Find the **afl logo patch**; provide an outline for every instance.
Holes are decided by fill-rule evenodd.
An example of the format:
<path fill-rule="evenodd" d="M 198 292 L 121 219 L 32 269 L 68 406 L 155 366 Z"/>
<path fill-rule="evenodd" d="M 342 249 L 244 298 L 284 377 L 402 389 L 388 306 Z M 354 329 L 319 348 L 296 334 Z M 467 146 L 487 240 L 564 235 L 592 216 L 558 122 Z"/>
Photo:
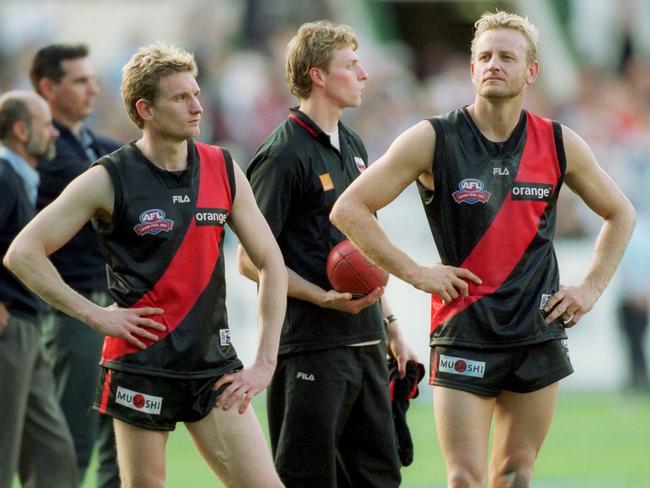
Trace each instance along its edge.
<path fill-rule="evenodd" d="M 156 235 L 162 232 L 168 232 L 172 230 L 174 222 L 171 220 L 166 218 L 166 215 L 164 211 L 160 209 L 150 209 L 140 214 L 139 218 L 140 223 L 134 226 L 134 230 L 140 237 L 147 234 L 152 235 Z"/>
<path fill-rule="evenodd" d="M 491 196 L 490 192 L 484 190 L 484 184 L 480 179 L 472 178 L 466 178 L 458 183 L 459 190 L 452 193 L 455 202 L 459 204 L 464 203 L 470 204 L 481 203 L 486 204 L 489 200 Z"/>

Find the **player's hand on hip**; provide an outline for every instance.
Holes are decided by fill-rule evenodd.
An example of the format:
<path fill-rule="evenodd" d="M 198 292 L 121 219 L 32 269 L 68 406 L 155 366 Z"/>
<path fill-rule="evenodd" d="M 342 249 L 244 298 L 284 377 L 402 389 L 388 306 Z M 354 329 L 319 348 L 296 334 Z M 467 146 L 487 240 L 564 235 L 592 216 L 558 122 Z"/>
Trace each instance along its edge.
<path fill-rule="evenodd" d="M 10 315 L 7 305 L 3 302 L 0 302 L 0 336 L 3 333 L 7 326 L 9 321 Z"/>
<path fill-rule="evenodd" d="M 242 414 L 246 411 L 252 399 L 263 390 L 270 382 L 275 368 L 271 366 L 260 364 L 255 361 L 251 366 L 235 372 L 224 375 L 217 381 L 213 387 L 214 390 L 220 390 L 224 385 L 228 385 L 219 395 L 215 403 L 215 408 L 223 408 L 225 411 L 239 403 L 239 413 Z"/>
<path fill-rule="evenodd" d="M 449 303 L 461 295 L 465 296 L 469 296 L 469 284 L 473 283 L 478 285 L 482 283 L 482 279 L 466 268 L 460 268 L 441 264 L 437 264 L 430 267 L 423 267 L 420 279 L 416 281 L 415 286 L 419 289 L 426 292 L 437 295 L 446 303 Z"/>
<path fill-rule="evenodd" d="M 561 289 L 550 297 L 544 308 L 544 312 L 548 313 L 545 322 L 548 325 L 558 319 L 561 320 L 565 328 L 573 327 L 584 315 L 592 309 L 599 295 L 590 287 L 586 285 L 572 286 L 561 287 Z"/>
<path fill-rule="evenodd" d="M 153 331 L 163 332 L 167 330 L 165 325 L 148 317 L 160 315 L 164 313 L 163 309 L 153 307 L 131 308 L 123 308 L 114 304 L 108 307 L 100 308 L 102 312 L 100 317 L 90 321 L 91 327 L 98 332 L 104 335 L 120 338 L 141 349 L 146 349 L 150 343 L 158 340 L 160 336 Z M 151 341 L 148 345 L 143 341 Z"/>
<path fill-rule="evenodd" d="M 378 287 L 366 295 L 356 299 L 351 293 L 345 292 L 339 292 L 335 290 L 331 290 L 327 291 L 321 306 L 324 308 L 329 308 L 353 314 L 357 314 L 364 309 L 378 301 L 385 291 L 385 287 Z"/>

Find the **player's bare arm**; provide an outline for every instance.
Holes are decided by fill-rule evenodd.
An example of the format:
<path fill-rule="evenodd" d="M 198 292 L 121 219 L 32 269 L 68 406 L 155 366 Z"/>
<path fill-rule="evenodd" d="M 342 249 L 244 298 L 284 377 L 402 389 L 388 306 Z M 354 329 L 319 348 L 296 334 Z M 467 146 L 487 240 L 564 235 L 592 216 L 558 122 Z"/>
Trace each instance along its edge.
<path fill-rule="evenodd" d="M 141 349 L 146 347 L 142 339 L 158 340 L 157 335 L 147 329 L 164 331 L 166 327 L 147 317 L 162 314 L 163 310 L 156 308 L 124 309 L 113 306 L 104 308 L 100 307 L 76 292 L 65 283 L 47 256 L 65 245 L 94 215 L 107 222 L 113 210 L 113 190 L 109 175 L 103 167 L 94 167 L 76 178 L 54 202 L 37 215 L 18 235 L 10 247 L 4 259 L 5 266 L 10 269 L 31 289 L 48 303 L 65 313 L 84 322 L 101 334 L 122 338 Z"/>
<path fill-rule="evenodd" d="M 349 313 L 356 314 L 377 301 L 382 295 L 384 291 L 383 287 L 377 288 L 370 293 L 360 298 L 354 299 L 351 293 L 344 293 L 333 290 L 326 290 L 315 284 L 305 279 L 290 268 L 286 267 L 288 275 L 288 296 L 312 303 L 324 308 L 331 308 Z M 237 258 L 239 273 L 255 282 L 259 282 L 259 272 L 242 246 L 238 245 Z"/>
<path fill-rule="evenodd" d="M 333 309 L 353 314 L 357 314 L 380 299 L 385 291 L 384 287 L 380 287 L 376 288 L 366 295 L 359 298 L 353 298 L 353 294 L 346 292 L 342 292 L 332 289 L 326 290 L 315 284 L 305 279 L 297 273 L 289 268 L 287 268 L 289 275 L 289 289 L 288 296 L 313 303 L 323 308 Z"/>
<path fill-rule="evenodd" d="M 560 317 L 568 328 L 573 326 L 591 309 L 610 281 L 621 259 L 635 224 L 635 212 L 631 204 L 612 179 L 601 167 L 586 142 L 573 131 L 563 126 L 562 130 L 567 161 L 566 184 L 573 191 L 598 215 L 603 218 L 604 222 L 596 242 L 594 254 L 585 278 L 579 285 L 564 287 L 550 298 L 545 308 L 545 312 L 550 312 L 546 319 L 547 324 Z"/>
<path fill-rule="evenodd" d="M 216 406 L 227 409 L 238 403 L 240 414 L 245 411 L 253 397 L 263 390 L 271 380 L 277 361 L 278 345 L 286 308 L 287 284 L 287 273 L 283 258 L 271 230 L 256 204 L 250 185 L 238 165 L 234 164 L 237 190 L 230 217 L 230 225 L 238 237 L 244 250 L 256 272 L 259 285 L 258 302 L 260 335 L 255 359 L 252 365 L 239 372 L 223 376 L 213 387 L 218 390 L 223 384 L 229 384 L 217 401 Z"/>
<path fill-rule="evenodd" d="M 429 121 L 422 121 L 401 134 L 391 145 L 385 154 L 352 183 L 335 204 L 331 216 L 332 222 L 348 236 L 367 257 L 390 273 L 424 291 L 438 295 L 447 303 L 462 294 L 468 295 L 468 282 L 481 283 L 480 279 L 468 270 L 444 265 L 421 266 L 393 244 L 374 218 L 373 214 L 391 202 L 411 183 L 417 179 L 432 191 L 435 184 L 431 173 L 435 143 L 435 132 Z"/>

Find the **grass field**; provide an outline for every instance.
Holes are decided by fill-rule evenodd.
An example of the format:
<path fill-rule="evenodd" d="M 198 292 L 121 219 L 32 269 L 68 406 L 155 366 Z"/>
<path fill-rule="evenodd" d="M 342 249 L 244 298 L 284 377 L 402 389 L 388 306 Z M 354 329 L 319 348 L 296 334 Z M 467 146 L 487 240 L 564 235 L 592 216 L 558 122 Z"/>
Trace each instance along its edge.
<path fill-rule="evenodd" d="M 650 488 L 650 396 L 639 396 L 619 393 L 593 394 L 561 392 L 554 421 L 537 463 L 533 488 Z M 415 446 L 415 460 L 411 466 L 403 470 L 403 488 L 440 488 L 446 486 L 442 461 L 436 441 L 430 400 L 421 399 L 412 405 L 408 415 Z M 221 486 L 202 461 L 183 426 L 179 426 L 176 432 L 171 434 L 167 450 L 168 464 L 167 487 L 172 488 L 197 488 Z M 90 472 L 82 488 L 94 488 L 94 474 Z M 256 399 L 256 411 L 263 417 L 263 401 Z"/>

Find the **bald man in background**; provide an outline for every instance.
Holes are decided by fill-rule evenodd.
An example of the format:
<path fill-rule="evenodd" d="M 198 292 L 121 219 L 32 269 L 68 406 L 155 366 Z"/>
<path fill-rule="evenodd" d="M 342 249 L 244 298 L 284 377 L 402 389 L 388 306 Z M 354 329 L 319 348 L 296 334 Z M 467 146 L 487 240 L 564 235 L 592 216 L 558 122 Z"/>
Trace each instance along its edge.
<path fill-rule="evenodd" d="M 0 405 L 0 417 L 2 424 L 0 431 L 0 488 L 11 488 L 13 475 L 18 472 L 22 486 L 62 488 L 75 488 L 78 484 L 73 442 L 55 392 L 53 372 L 45 359 L 38 316 L 44 309 L 44 304 L 29 290 L 22 285 L 4 265 L 0 263 L 0 390 L 2 394 Z M 52 159 L 55 154 L 55 142 L 58 135 L 47 103 L 38 94 L 22 91 L 12 91 L 0 96 L 0 193 L 2 197 L 0 208 L 0 255 L 4 256 L 12 240 L 35 214 L 39 177 L 35 168 L 39 159 Z"/>

